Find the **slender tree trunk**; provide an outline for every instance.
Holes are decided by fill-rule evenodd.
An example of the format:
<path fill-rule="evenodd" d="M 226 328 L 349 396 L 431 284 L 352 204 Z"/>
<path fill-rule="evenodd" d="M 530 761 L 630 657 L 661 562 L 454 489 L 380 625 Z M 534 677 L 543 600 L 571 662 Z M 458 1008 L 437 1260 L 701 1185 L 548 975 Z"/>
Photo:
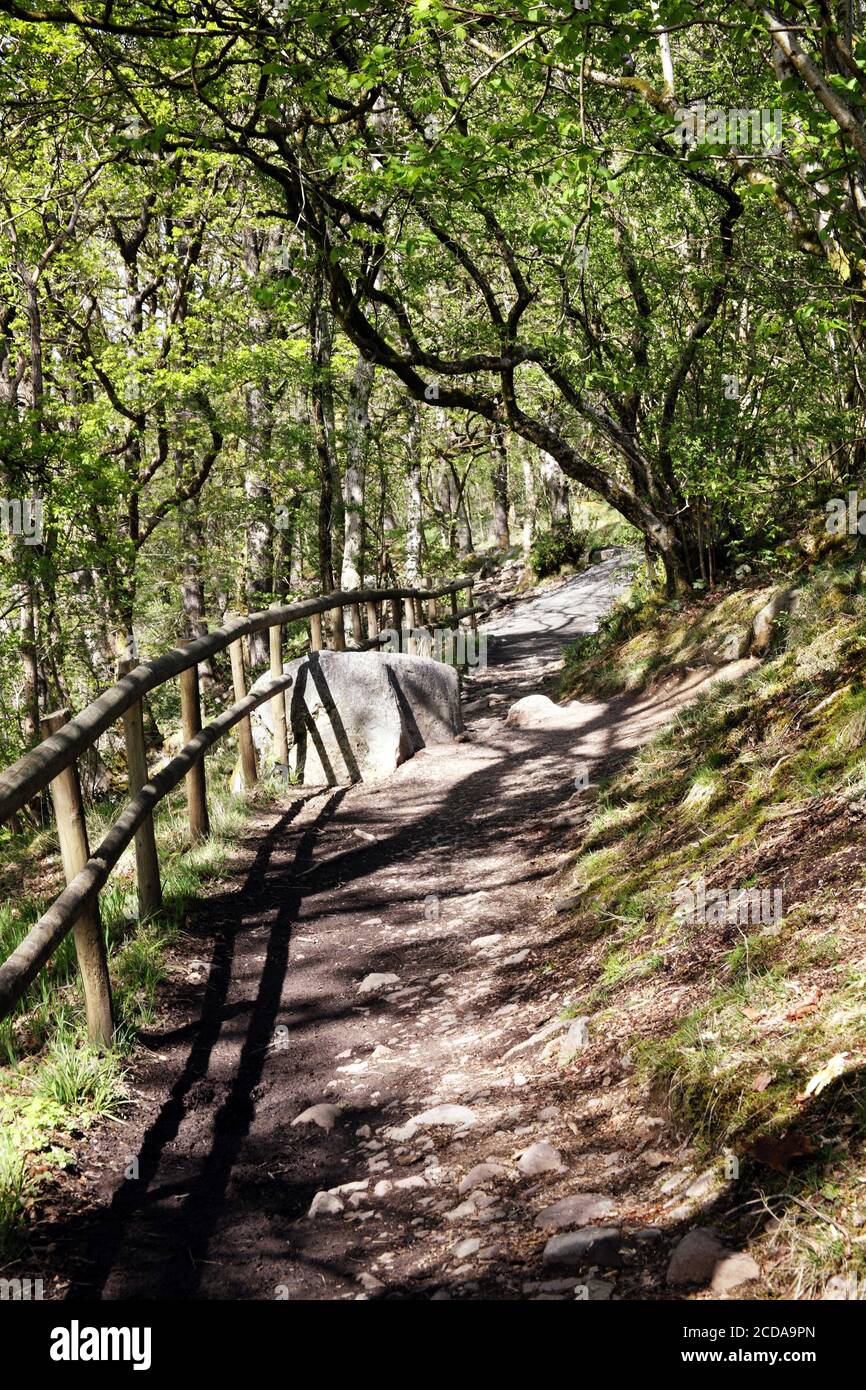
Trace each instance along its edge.
<path fill-rule="evenodd" d="M 246 532 L 245 575 L 246 601 L 251 612 L 267 605 L 272 589 L 274 566 L 273 500 L 265 471 L 270 451 L 272 424 L 268 382 L 266 378 L 249 386 L 246 393 L 247 430 L 244 487 L 249 509 L 249 519 Z M 248 227 L 244 234 L 244 258 L 246 271 L 252 282 L 258 278 L 261 270 L 263 243 L 262 234 Z M 269 664 L 268 634 L 264 632 L 251 634 L 249 640 L 250 663 L 253 670 Z M 250 332 L 255 343 L 262 344 L 268 339 L 267 315 L 257 307 L 250 316 Z"/>
<path fill-rule="evenodd" d="M 495 428 L 492 433 L 493 462 L 491 471 L 492 489 L 492 540 L 498 548 L 505 550 L 510 547 L 508 478 L 508 455 L 504 432 L 499 428 Z"/>
<path fill-rule="evenodd" d="M 522 464 L 524 491 L 524 516 L 522 532 L 522 546 L 525 557 L 529 552 L 535 535 L 537 502 L 535 478 L 532 461 L 532 452 L 530 446 L 524 441 L 520 441 L 520 452 Z"/>
<path fill-rule="evenodd" d="M 421 405 L 412 399 L 409 403 L 409 426 L 406 436 L 407 462 L 406 487 L 406 550 L 405 571 L 407 582 L 410 586 L 418 586 L 421 567 L 422 543 L 421 437 Z"/>
<path fill-rule="evenodd" d="M 198 498 L 192 498 L 181 508 L 179 520 L 181 548 L 181 602 L 183 630 L 185 638 L 199 638 L 208 635 L 208 626 L 205 616 L 205 597 L 202 558 L 204 538 Z M 213 661 L 209 659 L 199 665 L 199 676 L 208 683 L 214 679 Z"/>
<path fill-rule="evenodd" d="M 568 481 L 555 459 L 549 454 L 541 452 L 541 471 L 542 481 L 549 507 L 552 526 L 568 522 L 570 518 Z"/>

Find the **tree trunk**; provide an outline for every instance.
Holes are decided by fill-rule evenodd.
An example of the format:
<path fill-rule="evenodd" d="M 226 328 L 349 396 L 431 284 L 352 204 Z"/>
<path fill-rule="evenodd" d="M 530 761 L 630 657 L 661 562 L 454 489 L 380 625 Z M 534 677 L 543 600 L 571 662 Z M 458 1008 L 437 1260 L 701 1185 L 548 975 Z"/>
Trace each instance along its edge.
<path fill-rule="evenodd" d="M 492 435 L 493 461 L 491 473 L 492 489 L 492 532 L 491 539 L 498 548 L 506 550 L 510 547 L 508 479 L 508 455 L 504 432 L 499 428 L 494 428 Z"/>
<path fill-rule="evenodd" d="M 532 453 L 531 448 L 526 442 L 521 440 L 520 445 L 524 490 L 524 516 L 522 532 L 522 545 L 524 556 L 528 556 L 535 534 L 537 500 L 536 491 L 535 476 L 532 463 Z"/>
<path fill-rule="evenodd" d="M 411 586 L 418 586 L 421 566 L 422 538 L 421 442 L 421 405 L 412 399 L 409 403 L 409 426 L 406 436 L 407 458 L 406 493 L 406 548 L 405 571 L 407 583 Z"/>
<path fill-rule="evenodd" d="M 541 477 L 549 508 L 552 526 L 570 522 L 568 481 L 556 460 L 549 453 L 541 452 Z"/>

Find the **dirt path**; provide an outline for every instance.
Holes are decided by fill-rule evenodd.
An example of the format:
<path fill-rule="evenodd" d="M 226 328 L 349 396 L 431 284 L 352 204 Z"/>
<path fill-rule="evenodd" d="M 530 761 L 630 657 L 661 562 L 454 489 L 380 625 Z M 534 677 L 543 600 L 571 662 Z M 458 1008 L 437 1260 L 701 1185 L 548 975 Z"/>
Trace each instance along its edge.
<path fill-rule="evenodd" d="M 103 1134 L 82 1159 L 76 1204 L 70 1188 L 58 1195 L 56 1221 L 41 1226 L 36 1239 L 56 1296 L 177 1298 L 570 1297 L 578 1276 L 541 1266 L 546 1232 L 533 1225 L 539 1209 L 587 1187 L 600 1196 L 590 1216 L 635 1209 L 637 1187 L 622 1172 L 614 1142 L 576 1121 L 578 1099 L 603 1113 L 617 1074 L 598 1057 L 576 1077 L 559 1066 L 562 1030 L 510 1053 L 558 1015 L 577 989 L 557 965 L 567 928 L 553 909 L 550 877 L 561 861 L 561 818 L 573 796 L 576 764 L 593 769 L 625 755 L 691 694 L 688 682 L 667 698 L 635 697 L 574 708 L 552 726 L 507 728 L 503 716 L 514 699 L 544 689 L 558 667 L 562 643 L 592 628 L 628 577 L 622 558 L 607 561 L 492 623 L 491 665 L 471 681 L 465 743 L 420 753 L 387 782 L 300 796 L 278 814 L 259 814 L 243 846 L 237 872 L 197 914 L 186 978 L 169 989 L 167 1024 L 144 1040 L 151 1052 L 135 1078 L 140 1106 L 114 1141 Z M 521 1152 L 540 1142 L 558 1151 L 562 1166 L 528 1175 L 516 1167 Z M 292 1122 L 310 1106 L 340 1107 L 331 1127 Z M 614 1285 L 595 1279 L 591 1296 L 606 1297 Z M 496 1168 L 466 1181 L 473 1167 L 489 1160 Z M 653 1126 L 641 1137 L 630 1121 L 630 1144 L 644 1145 Z"/>

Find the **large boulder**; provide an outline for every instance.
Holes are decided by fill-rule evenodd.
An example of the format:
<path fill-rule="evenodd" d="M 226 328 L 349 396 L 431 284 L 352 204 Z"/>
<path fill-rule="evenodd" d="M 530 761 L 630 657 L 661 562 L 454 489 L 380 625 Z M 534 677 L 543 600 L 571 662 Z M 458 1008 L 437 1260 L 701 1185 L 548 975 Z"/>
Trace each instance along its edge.
<path fill-rule="evenodd" d="M 423 746 L 452 741 L 462 730 L 457 672 L 451 667 L 422 657 L 374 652 L 320 651 L 287 664 L 286 671 L 294 680 L 286 696 L 290 772 L 303 785 L 337 785 L 386 777 Z M 272 702 L 267 701 L 253 713 L 254 737 L 269 746 L 273 730 Z M 260 690 L 271 677 L 264 675 L 251 688 Z"/>
<path fill-rule="evenodd" d="M 765 657 L 778 637 L 780 627 L 784 622 L 785 618 L 795 611 L 800 591 L 793 587 L 786 587 L 777 591 L 753 618 L 751 628 L 749 654 L 754 657 Z"/>

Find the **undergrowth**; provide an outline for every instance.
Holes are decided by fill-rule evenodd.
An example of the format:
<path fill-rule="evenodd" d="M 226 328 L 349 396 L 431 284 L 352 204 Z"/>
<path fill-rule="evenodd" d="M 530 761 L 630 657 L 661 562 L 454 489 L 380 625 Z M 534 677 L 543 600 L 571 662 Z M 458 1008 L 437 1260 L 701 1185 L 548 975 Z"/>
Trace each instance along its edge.
<path fill-rule="evenodd" d="M 139 921 L 134 878 L 134 848 L 130 845 L 99 899 L 115 1005 L 116 1031 L 112 1048 L 101 1052 L 88 1044 L 72 934 L 68 935 L 10 1016 L 0 1022 L 0 1256 L 10 1257 L 21 1242 L 28 1215 L 44 1178 L 72 1161 L 69 1134 L 83 1130 L 97 1119 L 118 1120 L 131 1103 L 126 1079 L 138 1032 L 155 1018 L 159 987 L 171 969 L 171 950 L 194 898 L 225 868 L 244 825 L 251 799 L 267 796 L 266 790 L 243 797 L 228 792 L 228 753 L 212 758 L 209 769 L 210 839 L 197 846 L 189 846 L 183 789 L 160 803 L 155 819 L 163 892 L 163 909 L 151 920 Z M 0 907 L 0 960 L 8 956 L 62 887 L 59 852 L 53 828 L 7 840 L 2 849 L 6 900 Z M 121 807 L 119 802 L 106 799 L 90 810 L 87 824 L 91 846 L 99 843 Z M 39 893 L 28 893 L 23 886 L 38 865 Z"/>
<path fill-rule="evenodd" d="M 797 604 L 766 659 L 735 680 L 714 682 L 616 776 L 594 789 L 594 809 L 563 887 L 579 901 L 570 921 L 586 987 L 569 1012 L 627 1011 L 633 1028 L 626 1052 L 638 1075 L 662 1099 L 683 1136 L 711 1158 L 734 1153 L 766 1209 L 764 1236 L 779 1287 L 807 1298 L 846 1249 L 849 1269 L 862 1260 L 858 1225 L 866 1219 L 866 844 L 866 588 L 857 552 L 800 578 Z M 662 606 L 638 586 L 596 634 L 573 647 L 563 674 L 563 695 L 596 698 L 647 685 L 724 652 L 735 660 L 755 614 L 773 590 L 748 583 L 688 603 Z M 687 910 L 701 884 L 705 895 L 756 893 L 700 920 Z M 782 912 L 768 918 L 757 909 L 760 891 L 781 893 Z"/>

